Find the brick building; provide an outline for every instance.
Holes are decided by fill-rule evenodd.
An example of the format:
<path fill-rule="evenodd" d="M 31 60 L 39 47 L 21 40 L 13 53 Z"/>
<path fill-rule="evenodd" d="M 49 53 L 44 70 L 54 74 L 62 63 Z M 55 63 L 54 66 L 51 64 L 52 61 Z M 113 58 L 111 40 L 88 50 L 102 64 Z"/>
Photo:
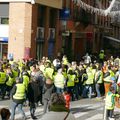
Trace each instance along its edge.
<path fill-rule="evenodd" d="M 111 23 L 111 17 L 105 17 L 100 15 L 87 12 L 75 3 L 76 0 L 20 0 L 1 0 L 0 3 L 0 54 L 0 58 L 7 55 L 8 50 L 8 57 L 14 57 L 15 59 L 26 58 L 31 57 L 39 59 L 43 56 L 47 56 L 51 58 L 58 55 L 56 54 L 60 52 L 63 54 L 66 54 L 70 58 L 80 59 L 86 52 L 93 53 L 105 47 L 106 47 L 105 42 L 109 40 L 115 41 L 115 40 L 119 42 L 119 38 L 120 26 L 117 22 L 117 24 Z M 84 0 L 84 2 L 92 6 L 96 7 L 96 0 Z M 101 3 L 104 8 L 107 8 L 109 4 L 109 0 L 101 0 Z M 3 28 L 7 32 L 3 33 Z M 9 20 L 9 25 L 8 23 Z"/>
<path fill-rule="evenodd" d="M 64 47 L 65 51 L 68 51 L 68 56 L 70 52 L 72 53 L 74 58 L 76 59 L 78 58 L 79 60 L 79 56 L 83 56 L 86 52 L 91 53 L 99 53 L 100 50 L 103 49 L 105 50 L 106 54 L 116 54 L 113 50 L 115 51 L 120 48 L 118 47 L 120 42 L 119 37 L 120 37 L 119 32 L 120 34 L 120 26 L 119 22 L 112 21 L 111 17 L 107 16 L 106 17 L 99 14 L 91 13 L 90 11 L 86 11 L 79 6 L 76 2 L 76 0 L 64 0 L 64 7 L 68 9 L 70 9 L 70 15 L 69 19 L 66 19 L 66 32 L 70 34 L 66 34 L 66 36 L 65 37 L 63 33 L 63 39 L 65 39 L 66 46 Z M 84 0 L 84 2 L 91 6 L 99 8 L 100 6 L 100 9 L 107 9 L 110 3 L 109 0 L 100 0 L 99 4 L 98 2 L 94 0 Z M 68 41 L 70 42 L 66 43 Z M 69 48 L 68 49 L 68 50 L 65 49 Z M 112 44 L 107 44 L 110 43 Z M 72 47 L 69 46 L 71 45 Z M 73 49 L 70 49 L 71 48 Z"/>
<path fill-rule="evenodd" d="M 8 57 L 14 57 L 15 59 L 19 59 L 23 58 L 32 57 L 40 59 L 42 55 L 49 56 L 47 55 L 51 56 L 56 52 L 54 47 L 56 43 L 58 31 L 58 23 L 57 18 L 59 17 L 58 14 L 58 10 L 62 8 L 62 0 L 44 0 L 46 1 L 40 0 L 35 0 L 37 1 L 31 0 L 1 0 L 0 3 L 1 6 L 3 6 L 7 4 L 7 18 L 9 18 L 9 25 L 8 23 L 9 29 L 9 34 L 8 39 L 9 37 L 8 44 Z M 3 8 L 1 12 L 0 10 L 0 13 L 4 13 L 4 12 Z M 5 41 L 0 41 L 3 42 Z"/>

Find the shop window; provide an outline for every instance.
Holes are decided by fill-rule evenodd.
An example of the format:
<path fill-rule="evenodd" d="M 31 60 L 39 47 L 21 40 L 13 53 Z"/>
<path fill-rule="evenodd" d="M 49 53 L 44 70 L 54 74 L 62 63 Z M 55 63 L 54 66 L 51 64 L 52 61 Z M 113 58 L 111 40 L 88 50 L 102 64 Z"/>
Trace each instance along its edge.
<path fill-rule="evenodd" d="M 1 18 L 1 24 L 9 24 L 9 19 L 7 18 Z"/>

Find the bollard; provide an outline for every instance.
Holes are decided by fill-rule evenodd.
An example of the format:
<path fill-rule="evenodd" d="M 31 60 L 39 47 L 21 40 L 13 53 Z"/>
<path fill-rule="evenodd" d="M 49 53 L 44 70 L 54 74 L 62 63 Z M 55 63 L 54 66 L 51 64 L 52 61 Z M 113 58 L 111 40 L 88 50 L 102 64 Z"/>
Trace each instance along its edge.
<path fill-rule="evenodd" d="M 105 106 L 104 107 L 104 111 L 103 116 L 103 120 L 107 120 L 107 110 Z"/>

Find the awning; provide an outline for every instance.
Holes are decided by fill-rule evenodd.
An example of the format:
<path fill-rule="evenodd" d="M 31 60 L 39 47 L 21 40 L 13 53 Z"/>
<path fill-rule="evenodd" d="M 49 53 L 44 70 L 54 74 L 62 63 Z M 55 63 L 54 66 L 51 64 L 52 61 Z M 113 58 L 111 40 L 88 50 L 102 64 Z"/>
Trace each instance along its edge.
<path fill-rule="evenodd" d="M 118 39 L 111 37 L 106 36 L 103 38 L 106 38 L 113 41 L 120 43 L 120 39 Z"/>
<path fill-rule="evenodd" d="M 0 37 L 0 42 L 8 42 L 8 37 Z"/>

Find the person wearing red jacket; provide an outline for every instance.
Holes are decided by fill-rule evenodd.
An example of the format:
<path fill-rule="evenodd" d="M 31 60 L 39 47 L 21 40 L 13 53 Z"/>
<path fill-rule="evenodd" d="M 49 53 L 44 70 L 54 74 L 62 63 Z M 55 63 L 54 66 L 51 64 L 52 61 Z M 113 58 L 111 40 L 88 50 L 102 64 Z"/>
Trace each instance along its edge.
<path fill-rule="evenodd" d="M 70 109 L 70 100 L 71 96 L 70 95 L 66 90 L 63 94 L 64 98 L 66 102 L 66 108 L 69 109 Z"/>

